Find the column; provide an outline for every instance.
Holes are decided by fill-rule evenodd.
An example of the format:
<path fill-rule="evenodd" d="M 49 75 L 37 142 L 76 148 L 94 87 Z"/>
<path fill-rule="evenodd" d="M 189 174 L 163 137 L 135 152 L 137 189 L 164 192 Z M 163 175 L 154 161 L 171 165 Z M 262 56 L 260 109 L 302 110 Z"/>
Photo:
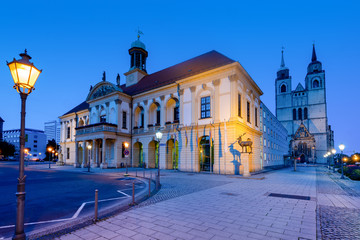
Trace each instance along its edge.
<path fill-rule="evenodd" d="M 116 99 L 115 101 L 116 107 L 116 122 L 118 126 L 118 131 L 121 131 L 122 127 L 122 116 L 121 107 L 122 101 L 120 99 Z"/>
<path fill-rule="evenodd" d="M 106 122 L 110 123 L 110 119 L 109 106 L 109 102 L 107 102 L 105 103 L 106 107 Z"/>
<path fill-rule="evenodd" d="M 93 140 L 91 140 L 92 147 L 91 152 L 91 158 L 89 159 L 93 160 L 91 162 L 91 167 L 95 167 L 96 165 L 96 160 L 95 151 L 96 153 L 95 148 L 96 148 L 95 144 L 95 141 Z"/>
<path fill-rule="evenodd" d="M 82 157 L 83 155 L 82 160 L 82 162 L 81 167 L 83 168 L 87 166 L 86 153 L 87 149 L 86 148 L 86 141 L 83 141 L 83 150 Z"/>
<path fill-rule="evenodd" d="M 191 88 L 190 86 L 191 96 L 192 107 L 191 116 L 191 120 L 192 118 L 191 123 L 193 125 L 195 125 L 197 122 L 196 115 L 197 117 L 196 111 L 197 113 L 196 108 L 196 94 L 195 96 L 196 92 L 196 86 L 192 86 Z"/>
<path fill-rule="evenodd" d="M 75 160 L 74 167 L 78 167 L 76 168 L 80 167 L 79 163 L 78 154 L 78 143 L 79 142 L 75 141 Z"/>
<path fill-rule="evenodd" d="M 230 97 L 231 101 L 230 102 L 231 106 L 230 117 L 230 121 L 238 120 L 237 119 L 237 82 L 238 78 L 236 74 L 232 74 L 234 75 L 229 76 L 230 84 Z M 245 110 L 246 112 L 246 107 Z"/>
<path fill-rule="evenodd" d="M 161 127 L 164 127 L 165 126 L 166 118 L 166 104 L 164 100 L 165 98 L 164 96 L 160 96 L 160 123 Z"/>
<path fill-rule="evenodd" d="M 180 89 L 179 92 L 180 104 L 179 106 L 180 110 L 179 108 L 180 120 L 180 124 L 184 124 L 184 111 L 183 107 L 184 105 L 184 101 L 183 97 L 184 89 Z"/>
<path fill-rule="evenodd" d="M 148 101 L 146 100 L 144 100 L 144 131 L 147 132 L 148 130 L 149 119 L 147 118 L 149 118 L 148 107 Z"/>
<path fill-rule="evenodd" d="M 215 89 L 214 96 L 214 101 L 213 99 L 214 104 L 214 108 L 213 115 L 214 123 L 216 123 L 220 122 L 220 95 L 219 91 L 220 79 L 219 79 L 212 81 L 213 84 Z"/>
<path fill-rule="evenodd" d="M 104 137 L 102 140 L 102 162 L 100 166 L 102 168 L 107 168 L 107 163 L 105 157 L 106 159 L 106 140 Z"/>

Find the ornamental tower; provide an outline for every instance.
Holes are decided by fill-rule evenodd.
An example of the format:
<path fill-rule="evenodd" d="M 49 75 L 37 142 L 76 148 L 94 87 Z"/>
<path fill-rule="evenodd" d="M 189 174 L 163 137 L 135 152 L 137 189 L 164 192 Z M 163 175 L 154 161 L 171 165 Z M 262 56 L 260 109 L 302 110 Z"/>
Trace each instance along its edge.
<path fill-rule="evenodd" d="M 137 40 L 135 41 L 131 44 L 131 48 L 129 49 L 130 61 L 130 68 L 128 72 L 124 74 L 126 77 L 126 87 L 130 86 L 139 82 L 143 77 L 147 75 L 146 66 L 146 59 L 148 55 L 146 48 L 144 43 L 140 41 L 140 34 L 142 34 L 139 30 L 138 33 Z"/>

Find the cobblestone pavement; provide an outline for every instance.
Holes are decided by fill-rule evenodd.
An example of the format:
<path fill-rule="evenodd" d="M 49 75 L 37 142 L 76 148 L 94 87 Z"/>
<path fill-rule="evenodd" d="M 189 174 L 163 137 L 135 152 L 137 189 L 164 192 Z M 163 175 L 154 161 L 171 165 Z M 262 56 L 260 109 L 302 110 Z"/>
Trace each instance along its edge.
<path fill-rule="evenodd" d="M 163 187 L 154 198 L 118 215 L 82 229 L 60 237 L 59 239 L 188 239 L 294 239 L 316 239 L 316 174 L 314 168 L 305 168 L 297 172 L 286 169 L 264 174 L 265 179 L 260 180 L 258 175 L 252 179 L 244 179 L 227 176 L 165 172 L 162 181 Z M 311 197 L 311 200 L 302 200 L 285 197 L 268 197 L 269 193 L 297 195 Z"/>
<path fill-rule="evenodd" d="M 320 221 L 320 226 L 322 239 L 360 239 L 360 193 L 358 189 L 359 183 L 348 179 L 340 180 L 340 174 L 334 173 L 323 168 L 317 168 L 318 205 Z"/>

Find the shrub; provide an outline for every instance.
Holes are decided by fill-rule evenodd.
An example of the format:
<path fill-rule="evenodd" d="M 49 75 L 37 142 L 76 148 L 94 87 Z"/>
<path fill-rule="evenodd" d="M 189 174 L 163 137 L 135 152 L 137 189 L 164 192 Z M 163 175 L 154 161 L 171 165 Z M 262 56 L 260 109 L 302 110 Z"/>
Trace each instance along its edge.
<path fill-rule="evenodd" d="M 354 169 L 349 176 L 352 180 L 360 180 L 360 169 Z"/>

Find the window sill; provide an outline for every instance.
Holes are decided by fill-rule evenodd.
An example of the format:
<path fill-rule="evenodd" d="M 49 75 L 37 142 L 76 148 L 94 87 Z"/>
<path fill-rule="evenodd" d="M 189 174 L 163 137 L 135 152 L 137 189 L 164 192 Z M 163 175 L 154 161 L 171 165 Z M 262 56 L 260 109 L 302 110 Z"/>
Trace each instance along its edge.
<path fill-rule="evenodd" d="M 209 116 L 211 117 L 199 118 L 198 120 L 211 119 L 213 117 Z"/>

